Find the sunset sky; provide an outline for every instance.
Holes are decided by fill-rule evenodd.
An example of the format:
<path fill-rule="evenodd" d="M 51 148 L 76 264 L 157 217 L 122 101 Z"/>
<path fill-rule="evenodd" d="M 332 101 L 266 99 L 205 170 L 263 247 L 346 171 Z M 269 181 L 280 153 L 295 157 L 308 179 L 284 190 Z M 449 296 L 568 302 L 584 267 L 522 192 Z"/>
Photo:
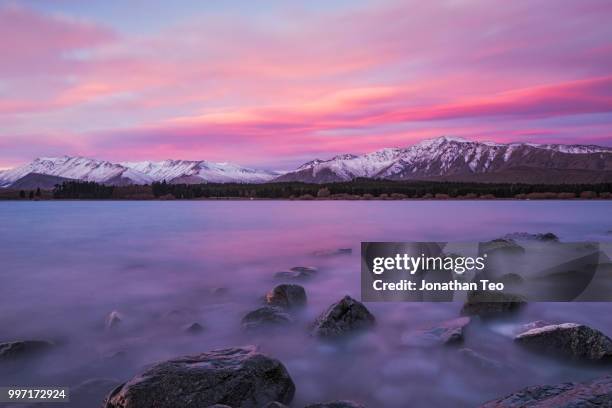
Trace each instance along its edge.
<path fill-rule="evenodd" d="M 12 167 L 41 156 L 80 155 L 116 161 L 171 158 L 228 161 L 262 168 L 289 168 L 316 157 L 327 158 L 338 153 L 361 153 L 385 147 L 407 146 L 425 138 L 448 134 L 477 140 L 612 144 L 612 0 L 500 1 L 413 1 L 311 0 L 300 2 L 265 0 L 260 1 L 146 0 L 58 0 L 0 1 L 0 168 Z"/>

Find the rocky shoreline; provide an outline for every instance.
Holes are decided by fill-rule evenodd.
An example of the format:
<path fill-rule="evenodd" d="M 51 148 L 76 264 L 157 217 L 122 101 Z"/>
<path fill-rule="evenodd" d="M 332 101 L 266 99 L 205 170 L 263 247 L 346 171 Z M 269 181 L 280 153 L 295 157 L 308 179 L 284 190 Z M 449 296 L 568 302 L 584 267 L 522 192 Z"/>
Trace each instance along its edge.
<path fill-rule="evenodd" d="M 153 364 L 122 384 L 112 379 L 90 379 L 74 390 L 74 399 L 105 389 L 107 396 L 101 406 L 105 408 L 192 408 L 211 407 L 222 408 L 255 407 L 280 408 L 290 406 L 300 384 L 295 383 L 283 362 L 262 352 L 254 345 L 236 345 L 226 348 L 204 351 L 199 354 L 177 357 Z M 343 348 L 343 339 L 355 337 L 376 329 L 379 322 L 366 305 L 347 295 L 332 304 L 305 328 L 295 324 L 298 316 L 309 307 L 307 290 L 295 281 L 316 279 L 321 274 L 318 268 L 310 266 L 297 266 L 285 271 L 276 273 L 270 278 L 281 281 L 262 296 L 258 307 L 245 313 L 239 323 L 246 332 L 256 331 L 272 336 L 275 330 L 299 330 L 323 343 L 331 342 Z M 508 371 L 503 362 L 476 349 L 464 347 L 465 339 L 469 338 L 472 326 L 488 320 L 514 316 L 528 305 L 523 300 L 514 298 L 492 299 L 474 292 L 457 312 L 457 317 L 402 333 L 400 343 L 406 349 L 427 348 L 435 352 L 443 350 L 454 353 L 467 364 L 476 365 L 500 374 Z M 578 362 L 608 367 L 612 360 L 612 340 L 603 332 L 578 322 L 533 321 L 516 327 L 513 339 L 515 346 L 534 354 L 569 364 Z M 531 386 L 483 404 L 482 408 L 555 407 L 612 407 L 612 376 L 604 376 L 590 381 Z M 16 364 L 44 353 L 52 353 L 59 345 L 43 339 L 0 343 L 0 362 Z M 359 401 L 337 400 L 308 405 L 304 408 L 364 408 Z M 117 311 L 111 311 L 104 322 L 105 331 L 114 331 L 123 324 L 123 315 Z M 207 329 L 199 323 L 194 322 L 182 328 L 186 333 L 197 334 Z M 345 255 L 351 251 L 344 248 L 327 252 L 321 256 Z M 218 297 L 226 293 L 222 287 L 213 291 Z M 539 239 L 553 239 L 553 235 L 543 234 Z"/>

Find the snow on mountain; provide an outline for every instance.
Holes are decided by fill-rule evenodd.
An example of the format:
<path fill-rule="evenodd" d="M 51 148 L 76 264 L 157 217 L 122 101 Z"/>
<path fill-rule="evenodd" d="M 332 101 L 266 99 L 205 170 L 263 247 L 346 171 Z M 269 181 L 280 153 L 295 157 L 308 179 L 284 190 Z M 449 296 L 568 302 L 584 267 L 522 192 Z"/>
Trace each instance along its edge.
<path fill-rule="evenodd" d="M 135 184 L 149 184 L 156 181 L 179 182 L 183 183 L 228 182 L 251 183 L 265 182 L 279 175 L 281 173 L 252 169 L 229 163 L 214 163 L 206 161 L 168 160 L 158 162 L 150 161 L 117 163 L 81 157 L 62 156 L 39 158 L 26 165 L 0 172 L 0 187 L 8 187 L 30 174 L 36 174 L 116 185 Z"/>
<path fill-rule="evenodd" d="M 294 171 L 281 176 L 276 180 L 283 181 L 326 182 L 345 181 L 360 177 L 392 179 L 420 179 L 436 177 L 450 177 L 466 179 L 473 175 L 498 173 L 512 169 L 525 167 L 543 169 L 551 168 L 565 170 L 612 170 L 612 148 L 589 145 L 562 145 L 556 144 L 540 145 L 524 143 L 512 143 L 476 142 L 456 137 L 443 137 L 425 140 L 406 148 L 389 148 L 361 155 L 340 155 L 328 160 L 317 160 L 304 164 Z"/>
<path fill-rule="evenodd" d="M 215 163 L 207 161 L 165 160 L 157 162 L 152 161 L 134 162 L 123 162 L 121 165 L 146 175 L 157 181 L 172 181 L 209 182 L 224 183 L 228 182 L 249 183 L 255 183 L 264 182 L 270 180 L 278 175 L 278 173 L 247 168 L 231 163 Z"/>
<path fill-rule="evenodd" d="M 133 171 L 120 165 L 106 161 L 79 157 L 61 156 L 63 157 L 47 157 L 39 158 L 28 164 L 12 169 L 4 171 L 0 176 L 0 185 L 7 186 L 29 174 L 40 174 L 60 177 L 70 179 L 74 179 L 104 183 L 114 181 L 123 184 L 127 183 L 140 184 L 150 183 L 151 179 L 147 176 L 141 173 Z"/>

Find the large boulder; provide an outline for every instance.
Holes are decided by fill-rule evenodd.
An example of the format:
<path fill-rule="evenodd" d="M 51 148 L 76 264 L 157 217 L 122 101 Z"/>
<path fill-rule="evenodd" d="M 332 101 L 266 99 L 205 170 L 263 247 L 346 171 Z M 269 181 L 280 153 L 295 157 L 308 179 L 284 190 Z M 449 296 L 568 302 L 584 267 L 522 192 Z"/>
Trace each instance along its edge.
<path fill-rule="evenodd" d="M 583 383 L 565 383 L 554 385 L 531 386 L 496 400 L 485 403 L 481 408 L 522 408 L 526 407 L 533 408 L 571 408 L 608 407 L 612 406 L 612 376 L 606 376 L 589 382 Z"/>
<path fill-rule="evenodd" d="M 294 383 L 281 362 L 261 354 L 252 346 L 238 348 L 232 348 L 212 351 L 192 356 L 183 357 L 159 363 L 151 367 L 111 392 L 104 403 L 104 408 L 201 408 L 216 404 L 222 404 L 237 408 L 258 408 L 274 401 L 289 403 L 293 398 L 295 391 Z"/>
<path fill-rule="evenodd" d="M 48 341 L 38 340 L 26 340 L 22 341 L 17 341 L 0 343 L 0 361 L 27 357 L 33 355 L 39 354 L 47 351 L 53 347 L 54 343 Z"/>
<path fill-rule="evenodd" d="M 479 291 L 468 293 L 467 300 L 463 306 L 461 312 L 462 315 L 476 315 L 485 318 L 497 317 L 517 312 L 526 305 L 525 299 L 518 295 L 509 294 L 501 292 Z"/>
<path fill-rule="evenodd" d="M 515 338 L 516 342 L 529 348 L 546 353 L 567 356 L 575 359 L 592 360 L 600 360 L 612 356 L 612 340 L 601 332 L 588 326 L 575 323 L 565 323 L 561 324 L 554 324 L 531 328 L 531 329 L 519 334 Z"/>
<path fill-rule="evenodd" d="M 302 286 L 293 284 L 280 284 L 275 287 L 269 292 L 267 294 L 265 300 L 266 304 L 287 309 L 296 309 L 304 307 L 306 305 L 307 299 L 305 290 Z"/>
<path fill-rule="evenodd" d="M 318 318 L 314 324 L 313 330 L 313 334 L 320 337 L 329 338 L 340 337 L 349 333 L 365 330 L 375 326 L 375 318 L 366 307 L 361 302 L 357 301 L 349 296 L 346 296 L 338 302 L 333 304 L 322 314 Z"/>
<path fill-rule="evenodd" d="M 247 330 L 258 329 L 273 326 L 280 326 L 289 324 L 293 322 L 291 316 L 281 309 L 277 307 L 269 306 L 264 306 L 247 313 L 242 320 L 242 327 Z"/>
<path fill-rule="evenodd" d="M 306 406 L 305 408 L 364 408 L 364 406 L 358 403 L 352 401 L 346 400 L 340 400 L 338 401 L 332 401 L 323 403 L 319 403 Z"/>

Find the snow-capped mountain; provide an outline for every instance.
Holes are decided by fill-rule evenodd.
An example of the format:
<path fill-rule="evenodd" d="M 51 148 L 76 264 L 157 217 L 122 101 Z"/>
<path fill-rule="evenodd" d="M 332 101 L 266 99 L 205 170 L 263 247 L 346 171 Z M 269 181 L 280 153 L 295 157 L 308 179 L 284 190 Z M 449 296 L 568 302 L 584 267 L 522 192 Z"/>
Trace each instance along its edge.
<path fill-rule="evenodd" d="M 107 161 L 81 157 L 62 156 L 62 157 L 39 158 L 28 164 L 13 169 L 5 170 L 0 173 L 0 187 L 9 187 L 13 185 L 19 185 L 18 181 L 36 174 L 38 183 L 42 182 L 43 176 L 47 176 L 56 182 L 60 180 L 81 180 L 114 185 L 147 184 L 158 181 L 165 181 L 171 183 L 237 182 L 242 183 L 255 183 L 268 181 L 280 174 L 261 170 L 256 170 L 229 163 L 215 163 L 204 161 L 167 160 L 159 162 L 136 162 L 114 163 Z"/>
<path fill-rule="evenodd" d="M 313 160 L 277 178 L 278 181 L 297 181 L 323 183 L 338 181 L 346 181 L 361 177 L 398 180 L 423 179 L 437 179 L 473 181 L 547 182 L 554 183 L 562 181 L 573 182 L 596 182 L 612 180 L 612 148 L 589 145 L 562 145 L 556 144 L 540 145 L 528 143 L 511 143 L 507 144 L 469 141 L 461 138 L 441 137 L 423 141 L 407 148 L 389 148 L 361 155 L 340 155 L 327 160 Z M 568 176 L 571 171 L 571 180 L 556 181 L 555 178 Z"/>
<path fill-rule="evenodd" d="M 150 161 L 136 162 L 123 162 L 121 165 L 146 175 L 157 181 L 196 183 L 214 182 L 215 183 L 237 182 L 246 183 L 259 183 L 268 181 L 279 175 L 278 173 L 242 167 L 238 165 L 230 163 L 215 163 L 207 161 L 165 160 L 157 162 Z"/>

